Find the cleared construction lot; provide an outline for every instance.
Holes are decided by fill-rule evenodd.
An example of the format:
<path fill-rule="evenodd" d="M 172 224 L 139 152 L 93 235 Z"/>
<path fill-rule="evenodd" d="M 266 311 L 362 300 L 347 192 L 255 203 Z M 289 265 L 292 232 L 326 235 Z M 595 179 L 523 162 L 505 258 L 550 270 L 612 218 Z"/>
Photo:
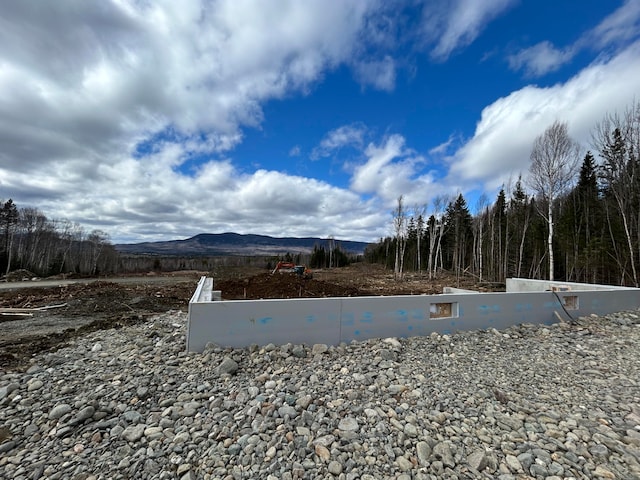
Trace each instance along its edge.
<path fill-rule="evenodd" d="M 314 272 L 313 280 L 303 280 L 287 274 L 270 275 L 265 269 L 231 267 L 213 272 L 183 272 L 97 279 L 40 279 L 33 281 L 0 283 L 0 308 L 7 312 L 13 309 L 28 315 L 0 315 L 0 368 L 15 368 L 26 365 L 33 354 L 60 347 L 76 336 L 90 332 L 139 322 L 154 314 L 174 310 L 187 311 L 189 301 L 201 275 L 208 274 L 214 276 L 216 289 L 222 289 L 224 299 L 297 298 L 438 293 L 444 285 L 456 284 L 456 279 L 444 276 L 432 282 L 421 276 L 411 276 L 402 282 L 395 282 L 392 272 L 375 265 L 357 264 L 349 267 Z M 500 288 L 500 285 L 479 285 L 472 280 L 462 280 L 465 287 L 483 289 Z"/>

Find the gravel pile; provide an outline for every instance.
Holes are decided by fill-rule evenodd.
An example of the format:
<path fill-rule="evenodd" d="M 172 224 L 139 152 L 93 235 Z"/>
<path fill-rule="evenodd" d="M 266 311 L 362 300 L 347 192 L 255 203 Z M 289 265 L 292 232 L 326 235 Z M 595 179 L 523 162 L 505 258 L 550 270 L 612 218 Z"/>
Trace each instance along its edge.
<path fill-rule="evenodd" d="M 640 311 L 580 319 L 576 325 L 520 326 L 499 332 L 494 330 L 406 339 L 387 339 L 340 346 L 273 345 L 233 350 L 210 345 L 203 354 L 185 353 L 186 313 L 168 312 L 142 324 L 88 334 L 57 352 L 36 356 L 29 371 L 0 373 L 0 478 L 23 479 L 298 479 L 544 479 L 640 479 Z"/>

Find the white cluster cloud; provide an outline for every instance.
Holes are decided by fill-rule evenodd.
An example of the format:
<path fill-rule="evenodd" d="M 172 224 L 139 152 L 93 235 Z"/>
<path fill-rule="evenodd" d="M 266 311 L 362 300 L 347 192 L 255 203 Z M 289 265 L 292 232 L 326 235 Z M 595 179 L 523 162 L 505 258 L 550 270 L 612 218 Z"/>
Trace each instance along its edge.
<path fill-rule="evenodd" d="M 480 183 L 490 190 L 528 171 L 530 153 L 534 139 L 556 120 L 567 122 L 570 135 L 582 145 L 585 151 L 590 148 L 591 131 L 606 113 L 622 112 L 636 100 L 637 88 L 637 79 L 640 74 L 640 41 L 631 45 L 608 61 L 594 63 L 565 83 L 546 88 L 528 86 L 496 101 L 484 109 L 472 138 L 450 158 L 450 179 L 462 179 L 468 186 Z"/>
<path fill-rule="evenodd" d="M 325 70 L 350 59 L 367 14 L 367 4 L 360 2 L 341 2 L 330 9 L 321 1 L 310 1 L 303 4 L 275 1 L 256 6 L 254 2 L 233 0 L 217 2 L 154 2 L 150 4 L 121 2 L 77 2 L 73 4 L 18 2 L 7 5 L 0 20 L 0 54 L 3 60 L 0 80 L 3 120 L 0 130 L 6 132 L 10 142 L 4 150 L 6 163 L 16 160 L 23 145 L 30 143 L 42 149 L 29 158 L 66 159 L 74 155 L 104 155 L 121 142 L 133 143 L 170 126 L 191 139 L 204 135 L 195 147 L 216 152 L 233 148 L 240 140 L 239 128 L 244 125 L 257 126 L 262 120 L 261 102 L 310 87 Z"/>
<path fill-rule="evenodd" d="M 516 71 L 523 70 L 528 77 L 540 77 L 550 72 L 555 71 L 572 60 L 577 53 L 584 49 L 596 48 L 600 49 L 611 47 L 615 49 L 624 48 L 631 42 L 640 38 L 640 0 L 626 0 L 623 5 L 602 20 L 597 26 L 586 32 L 571 45 L 563 48 L 557 48 L 549 41 L 543 41 L 533 46 L 523 49 L 507 58 L 510 68 Z"/>
<path fill-rule="evenodd" d="M 356 192 L 364 194 L 375 194 L 387 208 L 392 209 L 398 198 L 401 194 L 408 205 L 422 205 L 428 203 L 429 199 L 440 193 L 442 186 L 435 185 L 433 173 L 424 170 L 427 166 L 425 158 L 405 146 L 406 140 L 401 134 L 388 135 L 379 146 L 371 142 L 365 150 L 366 161 L 354 167 L 351 183 L 351 188 Z"/>
<path fill-rule="evenodd" d="M 355 124 L 344 125 L 330 131 L 325 135 L 316 148 L 312 152 L 310 157 L 313 161 L 321 158 L 330 156 L 340 149 L 347 147 L 362 148 L 367 133 L 367 129 L 365 125 L 361 123 L 353 123 Z"/>
<path fill-rule="evenodd" d="M 222 229 L 283 234 L 282 221 L 294 223 L 286 234 L 338 234 L 345 222 L 328 223 L 338 214 L 370 219 L 375 208 L 352 193 L 312 180 L 261 171 L 250 174 L 238 171 L 226 154 L 243 141 L 243 127 L 258 127 L 263 120 L 262 104 L 268 100 L 310 90 L 326 72 L 342 64 L 352 65 L 363 84 L 376 83 L 358 65 L 354 56 L 364 30 L 374 33 L 367 19 L 378 7 L 375 2 L 343 1 L 328 8 L 323 0 L 310 0 L 302 3 L 279 0 L 258 3 L 241 0 L 166 2 L 13 2 L 4 6 L 0 24 L 0 197 L 13 197 L 21 204 L 35 204 L 54 218 L 65 216 L 89 226 L 108 226 L 116 240 L 133 240 L 153 231 L 154 239 Z M 209 154 L 211 159 L 188 176 L 180 168 L 195 155 Z M 326 218 L 327 224 L 297 221 L 304 211 L 321 219 Z M 348 231 L 355 237 L 371 238 L 357 229 Z M 311 205 L 324 205 L 322 215 Z"/>
<path fill-rule="evenodd" d="M 362 86 L 370 85 L 379 90 L 391 91 L 395 88 L 396 74 L 396 67 L 394 59 L 387 54 L 383 59 L 375 61 L 363 62 L 358 62 L 354 67 L 356 78 Z"/>
<path fill-rule="evenodd" d="M 423 19 L 422 34 L 425 42 L 431 46 L 431 56 L 438 61 L 444 61 L 455 51 L 471 44 L 480 34 L 489 22 L 501 14 L 507 9 L 515 4 L 517 0 L 456 0 L 452 2 L 444 1 L 426 2 L 423 11 Z"/>
<path fill-rule="evenodd" d="M 558 69 L 564 64 L 573 58 L 574 52 L 572 49 L 564 50 L 558 50 L 550 41 L 543 41 L 531 47 L 522 50 L 515 54 L 508 57 L 509 66 L 514 70 L 524 69 L 527 76 L 532 77 L 538 77 Z"/>
<path fill-rule="evenodd" d="M 585 36 L 589 39 L 596 42 L 596 46 L 600 48 L 610 45 L 616 45 L 637 39 L 640 35 L 640 0 L 625 0 L 624 4 L 604 19 L 590 32 Z"/>
<path fill-rule="evenodd" d="M 432 159 L 451 151 L 454 138 L 424 154 L 414 151 L 399 131 L 376 139 L 365 123 L 351 123 L 329 131 L 310 154 L 311 160 L 328 157 L 345 148 L 356 151 L 345 166 L 350 176 L 348 187 L 340 188 L 318 180 L 268 170 L 246 171 L 234 164 L 233 151 L 244 141 L 246 128 L 262 128 L 265 102 L 310 93 L 330 71 L 345 66 L 363 89 L 393 90 L 397 85 L 397 45 L 420 37 L 431 58 L 441 61 L 473 42 L 491 21 L 515 4 L 515 0 L 423 2 L 418 30 L 398 35 L 401 10 L 380 1 L 340 0 L 328 7 L 325 0 L 288 1 L 208 0 L 138 2 L 130 0 L 96 2 L 4 2 L 0 24 L 0 198 L 12 197 L 20 206 L 36 206 L 51 218 L 68 218 L 89 228 L 106 229 L 116 242 L 169 239 L 204 232 L 230 231 L 292 236 L 325 235 L 369 241 L 388 234 L 389 210 L 401 193 L 409 205 L 424 204 L 445 191 L 496 185 L 510 172 L 525 170 L 532 139 L 556 119 L 569 121 L 570 131 L 582 141 L 601 112 L 625 106 L 634 96 L 640 67 L 638 45 L 623 47 L 611 58 L 598 62 L 567 83 L 549 88 L 527 87 L 494 102 L 484 110 L 473 137 L 448 159 L 451 173 L 444 179 L 432 172 Z M 633 37 L 639 16 L 637 0 L 630 0 L 591 32 L 608 45 Z M 561 51 L 550 45 L 523 53 L 512 67 L 544 72 L 565 59 L 544 60 Z M 303 158 L 302 149 L 295 138 L 288 156 Z"/>

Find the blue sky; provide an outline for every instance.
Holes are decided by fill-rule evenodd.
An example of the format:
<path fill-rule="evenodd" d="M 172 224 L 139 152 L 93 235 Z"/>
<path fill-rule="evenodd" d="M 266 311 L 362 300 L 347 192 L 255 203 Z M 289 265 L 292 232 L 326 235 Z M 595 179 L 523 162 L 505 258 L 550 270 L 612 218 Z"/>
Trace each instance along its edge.
<path fill-rule="evenodd" d="M 640 0 L 610 1 L 485 0 L 426 1 L 296 0 L 161 1 L 26 1 L 6 2 L 0 15 L 0 199 L 12 198 L 20 206 L 36 207 L 53 219 L 64 219 L 107 232 L 114 243 L 185 238 L 198 233 L 238 232 L 285 236 L 316 236 L 369 241 L 391 234 L 391 213 L 400 194 L 408 207 L 438 212 L 439 200 L 463 194 L 473 210 L 483 194 L 492 203 L 501 185 L 508 190 L 520 173 L 526 178 L 532 141 L 556 120 L 567 122 L 571 136 L 589 150 L 591 131 L 606 114 L 621 113 L 636 101 L 640 92 Z"/>

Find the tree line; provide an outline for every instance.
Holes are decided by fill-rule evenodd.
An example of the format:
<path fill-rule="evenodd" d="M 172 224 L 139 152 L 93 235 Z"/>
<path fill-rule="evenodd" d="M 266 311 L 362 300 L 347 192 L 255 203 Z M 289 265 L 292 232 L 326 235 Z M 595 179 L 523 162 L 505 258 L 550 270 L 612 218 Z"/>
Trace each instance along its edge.
<path fill-rule="evenodd" d="M 37 209 L 30 207 L 20 208 L 10 199 L 6 201 L 0 201 L 0 277 L 14 271 L 23 269 L 42 277 L 73 274 L 91 276 L 155 271 L 180 271 L 189 270 L 212 271 L 243 266 L 265 266 L 269 260 L 263 257 L 249 256 L 226 257 L 184 256 L 165 256 L 121 254 L 113 246 L 107 233 L 100 230 L 88 231 L 80 225 L 66 220 L 51 220 Z"/>
<path fill-rule="evenodd" d="M 576 142 L 569 137 L 566 123 L 555 122 L 536 139 L 531 150 L 529 172 L 501 189 L 491 205 L 485 197 L 480 197 L 473 216 L 463 194 L 453 198 L 439 197 L 433 201 L 429 217 L 426 205 L 407 208 L 403 196 L 399 197 L 393 215 L 393 234 L 370 246 L 364 255 L 368 261 L 382 263 L 394 271 L 399 280 L 406 271 L 418 272 L 432 278 L 445 270 L 456 275 L 473 275 L 480 281 L 503 282 L 508 276 L 638 286 L 640 271 L 640 103 L 635 103 L 621 115 L 606 115 L 592 130 L 592 151 L 582 154 Z"/>
<path fill-rule="evenodd" d="M 50 220 L 37 209 L 29 207 L 20 208 L 11 199 L 0 203 L 0 276 L 14 270 L 24 269 L 41 276 L 75 273 L 83 275 L 94 275 L 112 273 L 117 271 L 119 255 L 110 243 L 108 234 L 100 230 L 86 231 L 81 225 L 64 220 L 60 221 Z"/>
<path fill-rule="evenodd" d="M 88 231 L 80 225 L 66 220 L 49 220 L 40 210 L 30 207 L 20 208 L 10 199 L 0 202 L 0 277 L 16 270 L 26 270 L 37 276 L 50 276 L 72 274 L 92 276 L 140 272 L 193 270 L 208 271 L 246 266 L 259 266 L 270 270 L 280 260 L 306 264 L 314 268 L 327 268 L 344 266 L 354 261 L 354 256 L 344 252 L 339 242 L 330 237 L 326 245 L 315 245 L 312 253 L 269 257 L 259 256 L 167 256 L 120 254 L 111 244 L 108 234 L 100 230 Z"/>

